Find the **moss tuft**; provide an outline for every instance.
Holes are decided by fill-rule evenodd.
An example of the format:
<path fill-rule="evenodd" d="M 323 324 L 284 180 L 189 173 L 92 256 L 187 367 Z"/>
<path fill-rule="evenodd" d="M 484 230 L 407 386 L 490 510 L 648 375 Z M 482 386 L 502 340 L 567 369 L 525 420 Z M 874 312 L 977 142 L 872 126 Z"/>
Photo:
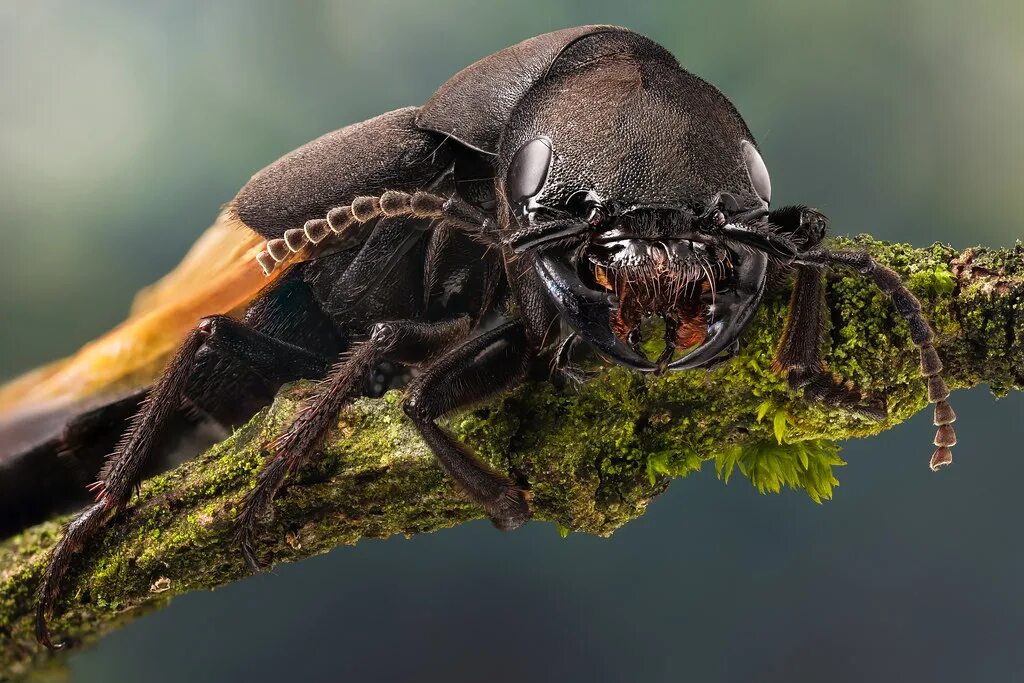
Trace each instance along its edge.
<path fill-rule="evenodd" d="M 768 440 L 734 446 L 715 458 L 715 469 L 719 478 L 728 483 L 736 468 L 762 493 L 779 493 L 783 487 L 805 491 L 816 504 L 831 499 L 833 488 L 839 484 L 833 469 L 847 464 L 839 457 L 839 446 L 831 441 L 816 440 L 785 444 L 777 441 Z"/>

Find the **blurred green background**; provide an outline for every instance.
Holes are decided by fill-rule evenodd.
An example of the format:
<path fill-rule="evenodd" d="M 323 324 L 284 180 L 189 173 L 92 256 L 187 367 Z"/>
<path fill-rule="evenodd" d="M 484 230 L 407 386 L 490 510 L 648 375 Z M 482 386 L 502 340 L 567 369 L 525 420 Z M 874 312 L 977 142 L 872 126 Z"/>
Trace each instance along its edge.
<path fill-rule="evenodd" d="M 856 2 L 478 2 L 175 2 L 6 0 L 0 7 L 0 380 L 70 351 L 122 319 L 134 291 L 168 270 L 252 173 L 285 152 L 329 130 L 425 99 L 451 74 L 480 57 L 529 36 L 574 24 L 605 22 L 627 25 L 660 41 L 687 67 L 715 83 L 735 102 L 759 140 L 772 175 L 775 203 L 811 203 L 831 215 L 834 230 L 909 242 L 1008 245 L 1022 235 L 1024 8 L 1017 0 Z M 75 681 L 388 680 L 447 681 L 806 681 L 1003 681 L 1024 679 L 1020 634 L 1024 625 L 1024 546 L 1020 533 L 1024 401 L 1019 394 L 998 402 L 979 389 L 955 394 L 961 441 L 956 465 L 935 476 L 926 470 L 932 429 L 924 415 L 879 438 L 847 444 L 836 500 L 819 507 L 798 492 L 763 498 L 740 479 L 725 487 L 708 471 L 675 483 L 645 516 L 607 540 L 576 536 L 562 540 L 553 526 L 537 524 L 504 536 L 482 522 L 425 537 L 365 543 L 205 594 L 191 594 L 69 659 Z"/>

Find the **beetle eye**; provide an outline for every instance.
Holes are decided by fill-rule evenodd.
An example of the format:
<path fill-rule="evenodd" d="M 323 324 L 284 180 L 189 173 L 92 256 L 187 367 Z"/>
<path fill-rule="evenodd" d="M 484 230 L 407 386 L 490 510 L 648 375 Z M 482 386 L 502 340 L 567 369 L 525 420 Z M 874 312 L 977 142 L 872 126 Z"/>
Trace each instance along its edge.
<path fill-rule="evenodd" d="M 771 183 L 769 174 L 766 166 L 760 154 L 751 142 L 744 140 L 741 144 L 745 161 L 750 179 L 754 189 L 763 201 L 770 204 L 771 194 Z"/>
<path fill-rule="evenodd" d="M 552 150 L 550 141 L 543 137 L 534 139 L 524 144 L 515 154 L 512 159 L 508 170 L 506 186 L 506 195 L 510 202 L 523 206 L 540 193 L 547 179 L 552 157 Z"/>
<path fill-rule="evenodd" d="M 723 227 L 726 223 L 726 217 L 724 213 L 721 209 L 716 209 L 711 215 L 710 219 L 712 224 L 716 227 Z"/>

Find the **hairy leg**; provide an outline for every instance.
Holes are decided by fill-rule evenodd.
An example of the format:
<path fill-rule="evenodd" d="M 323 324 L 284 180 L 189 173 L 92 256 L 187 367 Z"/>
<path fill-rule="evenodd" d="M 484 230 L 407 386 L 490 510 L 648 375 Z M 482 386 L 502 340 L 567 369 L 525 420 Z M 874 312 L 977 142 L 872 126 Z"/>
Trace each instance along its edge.
<path fill-rule="evenodd" d="M 864 393 L 851 383 L 842 381 L 827 368 L 821 357 L 825 328 L 825 291 L 820 267 L 798 267 L 783 334 L 773 364 L 774 371 L 786 374 L 789 386 L 794 390 L 803 389 L 805 399 L 843 408 L 876 419 L 883 419 L 887 413 L 884 399 L 866 397 Z M 788 243 L 783 250 L 794 254 L 806 251 L 820 244 L 826 234 L 828 219 L 815 209 L 799 205 L 779 208 L 770 212 L 768 219 L 775 237 Z"/>
<path fill-rule="evenodd" d="M 482 506 L 497 527 L 504 530 L 516 529 L 529 519 L 529 509 L 526 492 L 508 477 L 495 471 L 473 454 L 449 432 L 434 422 L 440 417 L 504 391 L 522 380 L 534 355 L 521 322 L 513 320 L 474 338 L 438 359 L 413 381 L 407 392 L 404 408 L 445 470 L 474 502 Z"/>
<path fill-rule="evenodd" d="M 841 381 L 824 364 L 821 355 L 825 324 L 824 315 L 825 292 L 820 269 L 812 267 L 802 267 L 798 269 L 787 316 L 785 329 L 773 362 L 773 369 L 777 372 L 786 374 L 789 385 L 792 389 L 803 389 L 805 399 L 843 408 L 877 419 L 883 419 L 887 413 L 884 401 L 879 399 L 870 400 L 851 383 Z"/>
<path fill-rule="evenodd" d="M 455 341 L 466 336 L 473 325 L 469 317 L 462 317 L 436 322 L 400 321 L 377 323 L 367 341 L 359 343 L 335 365 L 312 398 L 308 400 L 296 418 L 285 432 L 268 446 L 269 454 L 253 489 L 246 497 L 237 521 L 236 540 L 248 564 L 254 571 L 260 568 L 254 554 L 256 526 L 288 475 L 309 462 L 342 408 L 358 395 L 364 379 L 376 364 L 386 360 L 415 365 L 435 356 Z"/>
<path fill-rule="evenodd" d="M 204 352 L 214 350 L 231 358 L 235 364 L 276 378 L 278 382 L 322 375 L 328 362 L 311 352 L 258 331 L 251 326 L 276 317 L 276 305 L 266 305 L 265 301 L 253 305 L 261 312 L 252 316 L 247 325 L 223 316 L 207 317 L 190 333 L 142 404 L 121 440 L 107 460 L 97 480 L 90 488 L 96 496 L 95 501 L 70 523 L 51 552 L 39 590 L 36 618 L 36 638 L 43 644 L 53 648 L 45 621 L 58 598 L 62 581 L 75 555 L 80 552 L 117 510 L 126 505 L 140 480 L 145 466 L 165 435 L 166 427 L 180 410 L 197 384 L 198 361 Z M 235 372 L 207 377 L 208 383 L 230 386 L 236 379 Z M 303 316 L 292 310 L 291 323 L 298 328 L 320 313 L 310 310 Z M 281 292 L 269 292 L 266 300 L 274 299 Z"/>

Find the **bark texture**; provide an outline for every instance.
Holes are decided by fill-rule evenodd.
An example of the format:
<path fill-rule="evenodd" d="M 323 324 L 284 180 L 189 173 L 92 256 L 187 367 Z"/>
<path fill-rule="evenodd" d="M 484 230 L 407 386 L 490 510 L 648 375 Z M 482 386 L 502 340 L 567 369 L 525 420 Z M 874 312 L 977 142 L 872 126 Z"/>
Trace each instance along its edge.
<path fill-rule="evenodd" d="M 531 485 L 535 521 L 556 523 L 564 530 L 606 535 L 638 515 L 674 478 L 696 470 L 712 459 L 723 479 L 738 470 L 763 491 L 800 487 L 817 500 L 829 498 L 839 460 L 835 441 L 875 434 L 901 422 L 926 406 L 924 383 L 918 378 L 918 358 L 903 322 L 883 295 L 857 276 L 839 272 L 829 277 L 830 326 L 826 358 L 836 373 L 888 398 L 889 418 L 880 422 L 803 403 L 769 368 L 789 295 L 786 287 L 762 306 L 737 359 L 712 372 L 683 372 L 655 378 L 610 368 L 577 391 L 559 390 L 544 382 L 529 384 L 488 405 L 449 420 L 449 426 L 495 466 L 523 474 Z M 135 501 L 75 564 L 51 627 L 56 637 L 83 644 L 186 591 L 214 588 L 247 575 L 241 556 L 230 544 L 232 516 L 261 464 L 261 444 L 290 418 L 309 385 L 301 383 L 284 390 L 274 404 L 205 455 L 146 482 Z M 430 532 L 482 516 L 455 491 L 400 410 L 397 392 L 376 400 L 361 400 L 341 417 L 320 464 L 300 475 L 279 497 L 260 537 L 263 558 L 270 563 L 299 560 L 363 538 Z M 833 246 L 864 248 L 905 277 L 935 328 L 946 379 L 954 389 L 988 384 L 997 396 L 1024 386 L 1024 248 L 955 250 L 942 244 L 922 249 L 861 238 L 833 241 Z M 0 543 L 0 678 L 18 676 L 50 658 L 30 637 L 34 594 L 47 554 L 65 521 L 57 518 Z M 928 476 L 931 431 L 921 434 L 921 476 Z"/>

